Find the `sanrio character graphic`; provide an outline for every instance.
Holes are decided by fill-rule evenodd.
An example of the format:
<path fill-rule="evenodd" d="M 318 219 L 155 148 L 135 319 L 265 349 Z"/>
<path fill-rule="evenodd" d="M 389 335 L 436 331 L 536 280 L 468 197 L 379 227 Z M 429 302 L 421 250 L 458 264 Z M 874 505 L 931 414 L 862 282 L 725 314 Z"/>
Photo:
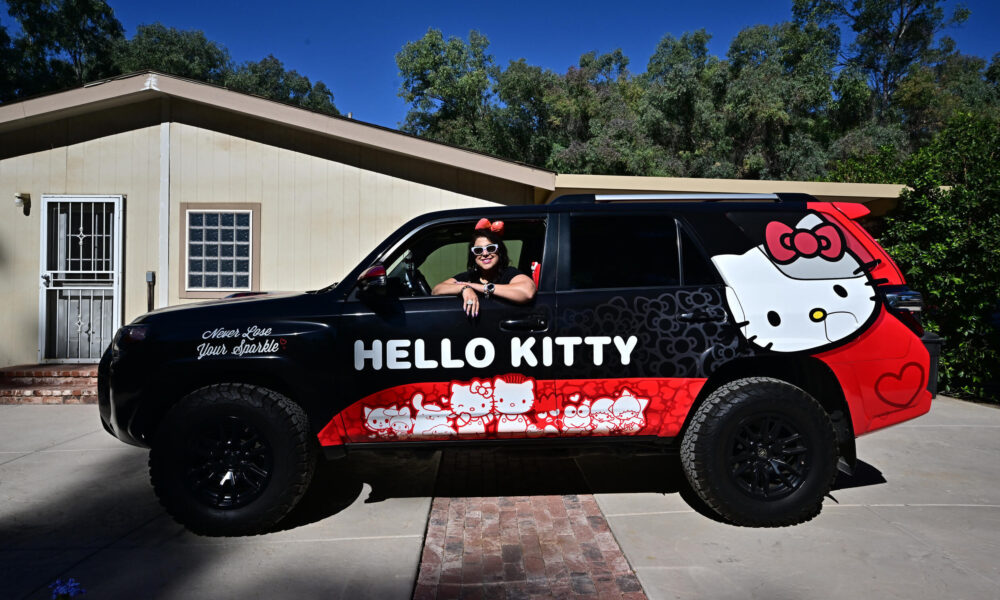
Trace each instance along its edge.
<path fill-rule="evenodd" d="M 450 406 L 454 415 L 458 434 L 462 435 L 477 436 L 486 434 L 487 427 L 493 420 L 492 412 L 494 404 L 492 387 L 489 382 L 482 382 L 475 380 L 467 385 L 452 383 L 451 388 Z"/>
<path fill-rule="evenodd" d="M 391 419 L 390 424 L 392 432 L 399 438 L 404 438 L 408 437 L 412 430 L 414 424 L 411 415 L 410 407 L 401 407 Z"/>
<path fill-rule="evenodd" d="M 846 338 L 861 328 L 876 311 L 877 301 L 865 267 L 849 251 L 839 229 L 815 213 L 809 213 L 792 228 L 779 221 L 770 221 L 765 230 L 765 243 L 739 255 L 716 255 L 712 259 L 725 281 L 727 303 L 747 340 L 774 352 L 792 352 L 818 348 Z"/>
<path fill-rule="evenodd" d="M 392 435 L 392 428 L 391 421 L 398 413 L 395 405 L 388 408 L 374 408 L 364 407 L 365 423 L 365 427 L 374 433 L 378 437 L 388 437 Z"/>
<path fill-rule="evenodd" d="M 568 399 L 574 403 L 566 405 L 563 412 L 562 429 L 564 433 L 573 434 L 583 434 L 593 430 L 593 425 L 591 419 L 591 401 L 589 400 L 577 404 L 580 398 L 580 394 L 574 394 Z"/>
<path fill-rule="evenodd" d="M 529 425 L 527 432 L 529 437 L 538 437 L 546 435 L 559 433 L 558 423 L 560 412 L 557 408 L 549 411 L 535 412 L 535 421 Z"/>
<path fill-rule="evenodd" d="M 614 401 L 611 410 L 617 421 L 615 432 L 626 434 L 637 433 L 645 426 L 646 422 L 644 412 L 649 402 L 648 398 L 636 398 L 628 388 L 624 388 L 620 393 L 619 398 Z"/>
<path fill-rule="evenodd" d="M 593 424 L 592 431 L 597 435 L 608 435 L 617 428 L 618 422 L 612 411 L 614 401 L 609 398 L 600 398 L 592 403 L 590 410 L 591 419 Z"/>
<path fill-rule="evenodd" d="M 451 412 L 447 409 L 431 404 L 423 405 L 423 395 L 418 393 L 413 396 L 412 401 L 413 406 L 416 410 L 416 415 L 412 435 L 416 437 L 446 437 L 453 436 L 457 433 L 450 423 Z"/>
<path fill-rule="evenodd" d="M 497 426 L 497 433 L 502 435 L 519 434 L 525 434 L 531 422 L 524 414 L 530 411 L 534 404 L 534 381 L 523 377 L 507 376 L 510 381 L 499 378 L 494 380 L 493 391 L 494 405 L 496 412 L 500 413 Z"/>

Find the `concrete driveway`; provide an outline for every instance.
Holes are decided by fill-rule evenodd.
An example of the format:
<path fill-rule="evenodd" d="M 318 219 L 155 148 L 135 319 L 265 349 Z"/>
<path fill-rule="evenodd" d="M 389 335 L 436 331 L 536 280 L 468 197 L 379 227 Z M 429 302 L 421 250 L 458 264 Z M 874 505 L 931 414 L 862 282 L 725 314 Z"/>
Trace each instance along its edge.
<path fill-rule="evenodd" d="M 854 478 L 841 478 L 819 517 L 802 526 L 770 530 L 735 528 L 698 513 L 675 458 L 603 455 L 544 460 L 544 483 L 534 484 L 518 472 L 491 474 L 486 483 L 481 472 L 447 471 L 448 482 L 438 481 L 439 454 L 424 460 L 361 455 L 322 467 L 312 489 L 281 532 L 247 538 L 207 538 L 190 535 L 161 511 L 148 483 L 145 451 L 122 444 L 100 430 L 95 406 L 0 406 L 0 598 L 48 598 L 47 584 L 58 578 L 76 577 L 88 591 L 86 598 L 409 598 L 415 581 L 433 492 L 448 496 L 568 495 L 593 492 L 620 546 L 649 598 L 904 598 L 909 599 L 1000 598 L 1000 410 L 939 397 L 927 417 L 858 440 L 859 456 L 866 462 Z"/>
<path fill-rule="evenodd" d="M 410 598 L 416 577 L 437 464 L 436 459 L 400 461 L 369 456 L 326 465 L 318 472 L 315 486 L 291 516 L 285 530 L 261 536 L 238 538 L 210 538 L 191 535 L 162 511 L 147 480 L 147 452 L 121 443 L 101 430 L 96 406 L 0 406 L 0 599 L 49 598 L 48 584 L 58 578 L 76 577 L 87 591 L 85 598 L 399 598 Z"/>
<path fill-rule="evenodd" d="M 784 600 L 877 598 L 922 599 L 1000 599 L 1000 410 L 938 396 L 928 416 L 858 439 L 858 456 L 865 462 L 854 478 L 841 477 L 820 515 L 808 524 L 782 529 L 744 529 L 717 523 L 696 512 L 679 494 L 607 493 L 597 495 L 598 503 L 649 598 L 687 598 Z M 591 488 L 607 487 L 599 479 L 609 471 L 607 458 L 578 460 Z M 647 468 L 658 464 L 661 459 L 648 459 Z"/>

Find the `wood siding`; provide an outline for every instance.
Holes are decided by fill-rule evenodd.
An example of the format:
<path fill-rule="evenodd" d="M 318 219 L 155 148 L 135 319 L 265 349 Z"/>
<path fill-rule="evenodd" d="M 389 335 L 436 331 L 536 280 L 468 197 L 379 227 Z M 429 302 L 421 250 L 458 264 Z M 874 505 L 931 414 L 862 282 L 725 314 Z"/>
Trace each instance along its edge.
<path fill-rule="evenodd" d="M 430 211 L 475 206 L 490 206 L 494 203 L 317 157 L 181 123 L 171 124 L 171 224 L 183 224 L 179 203 L 261 203 L 261 290 L 303 290 L 319 288 L 340 279 L 389 234 L 411 218 Z M 171 282 L 178 282 L 182 269 L 179 226 L 171 226 Z M 170 289 L 170 304 L 184 302 L 177 289 Z"/>
<path fill-rule="evenodd" d="M 120 194 L 125 196 L 123 298 L 123 314 L 126 322 L 145 312 L 146 300 L 145 270 L 157 270 L 159 126 L 152 126 L 0 160 L 0 306 L 0 366 L 37 362 L 38 357 L 40 257 L 40 233 L 43 194 Z M 31 214 L 26 218 L 14 204 L 15 193 L 31 193 Z"/>

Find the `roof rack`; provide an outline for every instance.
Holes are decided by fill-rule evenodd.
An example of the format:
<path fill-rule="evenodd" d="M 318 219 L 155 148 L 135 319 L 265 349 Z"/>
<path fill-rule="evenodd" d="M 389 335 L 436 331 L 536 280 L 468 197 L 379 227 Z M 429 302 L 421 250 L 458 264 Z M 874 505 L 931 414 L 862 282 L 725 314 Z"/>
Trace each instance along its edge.
<path fill-rule="evenodd" d="M 560 196 L 551 201 L 550 204 L 583 204 L 629 202 L 769 202 L 816 201 L 811 196 L 795 193 L 652 193 L 650 194 L 575 194 Z"/>
<path fill-rule="evenodd" d="M 664 194 L 603 194 L 594 196 L 595 202 L 615 202 L 620 201 L 624 202 L 645 201 L 760 201 L 764 200 L 775 201 L 781 200 L 777 194 L 724 193 L 668 193 Z"/>

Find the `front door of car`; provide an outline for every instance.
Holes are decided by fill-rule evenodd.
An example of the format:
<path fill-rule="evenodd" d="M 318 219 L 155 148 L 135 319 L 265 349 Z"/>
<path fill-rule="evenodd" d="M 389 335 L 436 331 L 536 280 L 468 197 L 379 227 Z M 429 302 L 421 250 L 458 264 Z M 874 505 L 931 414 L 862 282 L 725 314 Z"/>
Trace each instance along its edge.
<path fill-rule="evenodd" d="M 722 288 L 716 274 L 683 226 L 670 214 L 614 214 L 583 212 L 564 215 L 561 230 L 564 251 L 560 256 L 558 294 L 560 336 L 576 344 L 576 360 L 562 368 L 558 386 L 565 430 L 581 435 L 676 435 L 706 376 L 719 364 L 735 355 L 738 337 L 728 323 Z"/>
<path fill-rule="evenodd" d="M 539 263 L 540 286 L 532 303 L 519 305 L 495 298 L 481 298 L 478 318 L 467 317 L 460 297 L 427 295 L 434 285 L 465 270 L 475 220 L 454 220 L 431 224 L 411 234 L 380 258 L 387 271 L 386 288 L 377 293 L 353 290 L 336 325 L 337 380 L 343 383 L 337 394 L 345 408 L 340 414 L 350 442 L 387 442 L 528 436 L 540 421 L 534 414 L 554 401 L 554 378 L 550 367 L 533 357 L 534 340 L 555 331 L 554 278 L 544 270 L 554 271 L 554 254 L 544 250 L 554 242 L 555 233 L 547 230 L 545 218 L 529 218 L 506 218 L 505 242 L 512 264 L 530 277 L 532 263 Z"/>

